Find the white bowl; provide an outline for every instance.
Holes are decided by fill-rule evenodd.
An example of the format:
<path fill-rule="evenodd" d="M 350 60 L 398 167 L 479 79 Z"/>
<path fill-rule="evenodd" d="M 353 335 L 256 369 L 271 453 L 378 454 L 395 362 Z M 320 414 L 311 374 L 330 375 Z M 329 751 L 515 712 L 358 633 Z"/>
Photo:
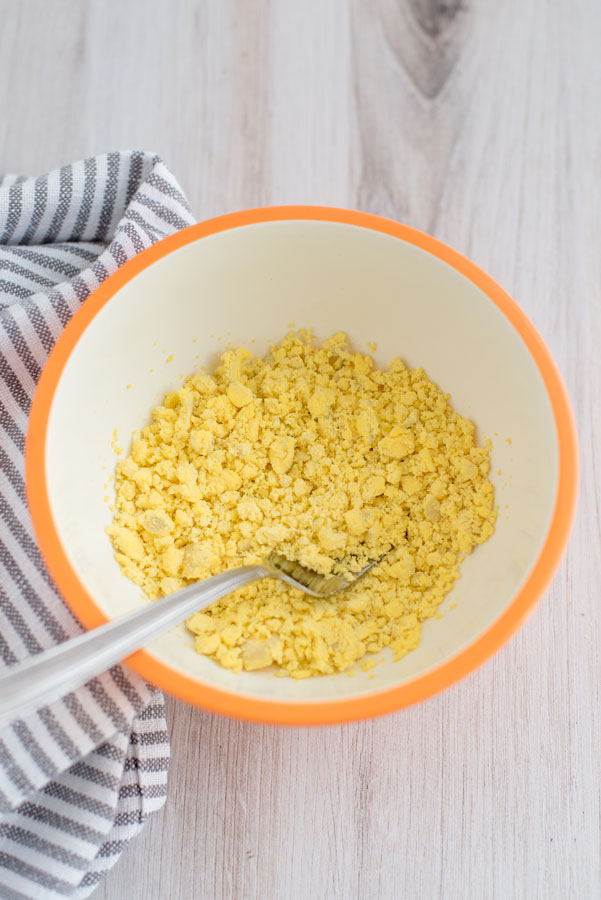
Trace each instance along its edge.
<path fill-rule="evenodd" d="M 479 440 L 493 439 L 493 479 L 499 511 L 495 535 L 462 563 L 462 575 L 441 610 L 443 617 L 425 622 L 419 647 L 397 663 L 390 654 L 368 674 L 361 672 L 299 681 L 259 672 L 235 673 L 194 652 L 192 637 L 181 624 L 128 661 L 150 681 L 194 703 L 229 714 L 272 722 L 315 723 L 347 720 L 392 710 L 441 690 L 488 658 L 515 630 L 544 590 L 563 552 L 572 520 L 577 483 L 576 440 L 569 404 L 561 379 L 543 342 L 517 305 L 486 275 L 454 251 L 424 235 L 386 219 L 340 210 L 300 207 L 265 209 L 230 215 L 189 228 L 142 253 L 106 281 L 82 306 L 58 343 L 43 374 L 33 407 L 27 449 L 27 491 L 42 551 L 59 588 L 77 616 L 89 627 L 135 609 L 145 602 L 138 588 L 123 577 L 104 530 L 111 520 L 112 485 L 106 483 L 117 462 L 114 435 L 126 454 L 132 432 L 145 424 L 151 408 L 201 364 L 213 366 L 228 341 L 262 355 L 271 341 L 282 338 L 291 324 L 312 328 L 320 339 L 342 329 L 364 353 L 368 342 L 376 342 L 375 360 L 382 368 L 397 355 L 412 367 L 420 366 L 450 395 L 454 407 L 477 424 Z"/>

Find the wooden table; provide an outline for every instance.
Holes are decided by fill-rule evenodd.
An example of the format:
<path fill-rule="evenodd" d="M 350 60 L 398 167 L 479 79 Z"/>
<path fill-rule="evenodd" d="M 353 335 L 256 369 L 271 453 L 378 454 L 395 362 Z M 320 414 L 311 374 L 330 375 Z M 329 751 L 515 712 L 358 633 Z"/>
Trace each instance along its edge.
<path fill-rule="evenodd" d="M 212 2 L 0 0 L 0 169 L 36 174 L 89 154 L 127 147 L 157 150 L 179 178 L 199 218 L 257 204 L 316 203 L 354 207 L 393 217 L 430 232 L 474 259 L 513 294 L 543 334 L 563 371 L 580 424 L 583 485 L 577 523 L 567 557 L 546 597 L 524 628 L 492 662 L 440 697 L 381 720 L 327 729 L 282 730 L 223 720 L 169 700 L 173 754 L 168 801 L 95 894 L 95 900 L 320 900 L 409 898 L 455 900 L 587 900 L 601 896 L 601 851 L 599 835 L 601 571 L 599 545 L 601 255 L 601 6 L 594 0 L 472 0 L 354 0 Z"/>

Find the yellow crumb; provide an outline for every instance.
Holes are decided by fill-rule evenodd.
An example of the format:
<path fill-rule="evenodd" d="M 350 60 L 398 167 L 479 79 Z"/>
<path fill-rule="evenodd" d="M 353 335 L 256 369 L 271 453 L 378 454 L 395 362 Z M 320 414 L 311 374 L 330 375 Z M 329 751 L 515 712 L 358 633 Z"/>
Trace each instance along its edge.
<path fill-rule="evenodd" d="M 308 331 L 288 334 L 261 359 L 244 349 L 226 351 L 213 375 L 197 371 L 152 411 L 150 422 L 133 438 L 129 456 L 117 465 L 115 481 L 117 509 L 108 531 L 124 574 L 154 599 L 224 570 L 261 561 L 272 549 L 323 574 L 353 572 L 386 553 L 384 560 L 350 589 L 327 600 L 313 599 L 272 578 L 250 585 L 187 620 L 198 652 L 235 671 L 273 668 L 275 674 L 301 678 L 344 671 L 363 658 L 388 646 L 397 660 L 418 646 L 422 622 L 434 616 L 459 575 L 459 561 L 493 533 L 496 514 L 493 489 L 489 481 L 490 443 L 477 447 L 473 423 L 454 412 L 446 395 L 419 369 L 409 369 L 397 358 L 384 370 L 376 369 L 372 357 L 351 351 L 342 332 L 319 345 Z M 371 655 L 361 665 L 364 671 L 374 664 Z"/>
<path fill-rule="evenodd" d="M 126 389 L 128 390 L 132 388 L 132 384 L 131 383 L 126 385 Z"/>
<path fill-rule="evenodd" d="M 123 447 L 119 445 L 119 440 L 117 431 L 117 427 L 113 431 L 111 440 L 110 445 L 116 455 L 120 455 L 123 451 Z"/>
<path fill-rule="evenodd" d="M 166 363 L 169 363 L 173 361 L 173 354 L 170 354 L 166 359 Z"/>

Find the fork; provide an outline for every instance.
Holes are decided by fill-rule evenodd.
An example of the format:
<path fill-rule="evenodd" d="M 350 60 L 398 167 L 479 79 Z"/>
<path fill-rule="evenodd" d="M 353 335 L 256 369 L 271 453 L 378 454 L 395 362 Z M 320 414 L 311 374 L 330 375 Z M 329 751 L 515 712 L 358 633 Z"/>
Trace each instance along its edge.
<path fill-rule="evenodd" d="M 372 561 L 350 579 L 339 575 L 323 576 L 272 551 L 261 564 L 236 568 L 191 585 L 126 616 L 118 618 L 14 665 L 0 679 L 0 727 L 64 696 L 113 666 L 171 627 L 241 587 L 267 577 L 275 577 L 315 598 L 325 598 L 352 585 L 384 557 Z"/>

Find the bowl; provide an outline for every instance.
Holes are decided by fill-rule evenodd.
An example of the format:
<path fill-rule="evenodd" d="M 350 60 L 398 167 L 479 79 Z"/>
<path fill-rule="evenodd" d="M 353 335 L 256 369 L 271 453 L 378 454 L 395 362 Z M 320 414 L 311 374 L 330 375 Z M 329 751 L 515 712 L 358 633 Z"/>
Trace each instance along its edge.
<path fill-rule="evenodd" d="M 495 535 L 464 561 L 460 578 L 435 619 L 424 622 L 420 646 L 397 663 L 389 653 L 369 674 L 359 671 L 303 680 L 276 677 L 272 672 L 233 672 L 194 652 L 192 637 L 181 624 L 127 659 L 125 663 L 157 687 L 208 710 L 252 720 L 285 724 L 323 724 L 354 720 L 392 711 L 440 692 L 484 662 L 516 631 L 547 587 L 565 547 L 573 518 L 577 488 L 577 440 L 567 393 L 547 347 L 520 308 L 490 277 L 455 251 L 428 236 L 396 222 L 360 212 L 317 207 L 281 207 L 238 212 L 192 226 L 148 248 L 109 277 L 85 302 L 60 337 L 44 369 L 32 406 L 26 450 L 27 494 L 40 548 L 54 581 L 77 618 L 89 629 L 148 603 L 121 573 L 104 530 L 111 520 L 109 477 L 134 431 L 144 425 L 151 409 L 192 370 L 215 363 L 228 341 L 261 354 L 291 326 L 312 328 L 321 339 L 342 329 L 358 349 L 376 342 L 375 361 L 383 367 L 395 356 L 426 371 L 450 396 L 455 409 L 476 422 L 479 440 L 492 439 L 493 480 L 499 512 Z"/>

